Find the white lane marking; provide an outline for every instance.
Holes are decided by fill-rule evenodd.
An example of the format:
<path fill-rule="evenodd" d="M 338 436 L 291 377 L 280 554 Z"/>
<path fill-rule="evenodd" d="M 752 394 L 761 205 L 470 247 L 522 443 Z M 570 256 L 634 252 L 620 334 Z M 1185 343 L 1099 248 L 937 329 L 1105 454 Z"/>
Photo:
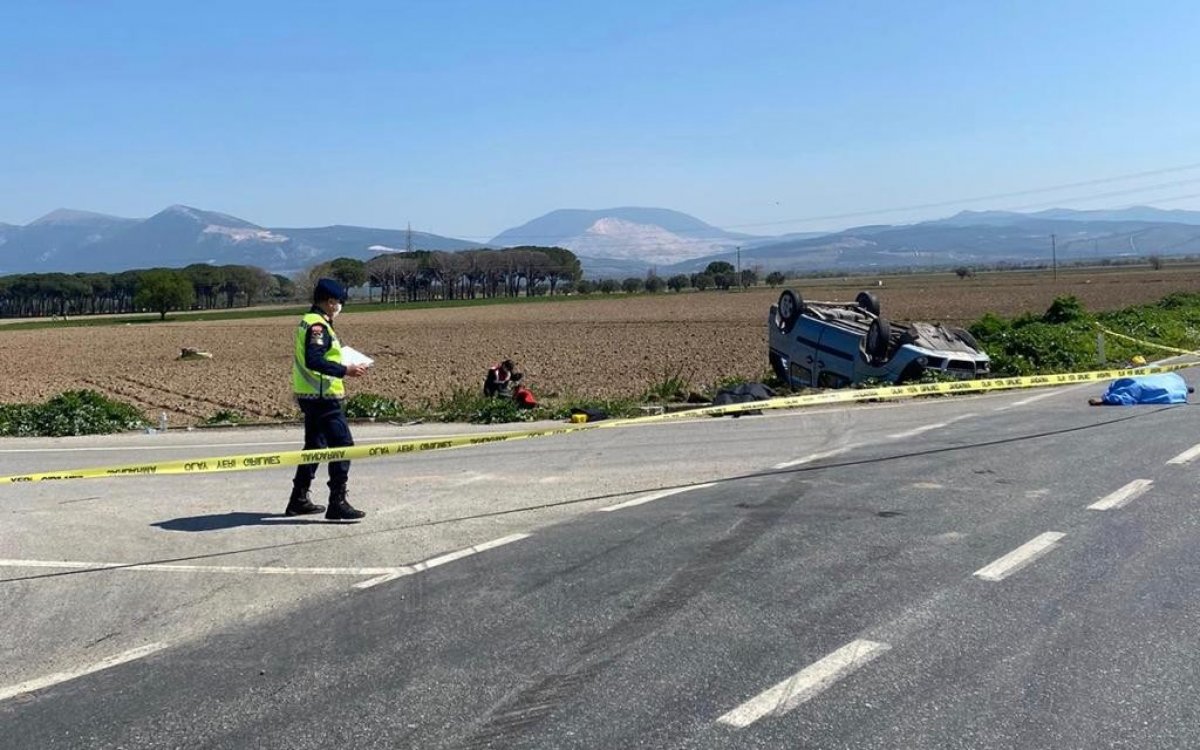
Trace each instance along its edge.
<path fill-rule="evenodd" d="M 343 568 L 331 567 L 232 566 L 220 566 L 165 563 L 140 563 L 61 561 L 16 559 L 0 559 L 0 567 L 100 570 L 108 569 L 141 571 L 192 572 L 235 574 L 290 575 L 372 576 L 400 571 L 408 566 Z"/>
<path fill-rule="evenodd" d="M 717 721 L 736 728 L 744 728 L 766 715 L 782 715 L 814 697 L 844 676 L 859 668 L 890 648 L 886 643 L 860 639 L 843 646 L 832 653 L 719 717 Z"/>
<path fill-rule="evenodd" d="M 468 476 L 455 482 L 455 486 L 462 486 L 486 480 L 495 479 L 495 475 L 483 473 L 476 473 L 472 472 L 473 476 Z"/>
<path fill-rule="evenodd" d="M 774 466 L 775 469 L 785 469 L 819 460 L 836 456 L 859 447 L 857 444 L 851 444 L 838 448 L 816 453 L 797 459 L 780 463 Z"/>
<path fill-rule="evenodd" d="M 956 422 L 976 416 L 974 413 L 968 413 L 947 420 L 942 422 L 926 425 L 902 432 L 888 435 L 887 439 L 902 439 L 916 436 L 926 432 L 943 428 L 948 426 Z"/>
<path fill-rule="evenodd" d="M 383 574 L 371 579 L 354 584 L 352 588 L 365 589 L 409 575 L 426 570 L 494 548 L 527 538 L 530 534 L 518 533 L 453 552 L 442 555 L 398 569 L 393 572 Z"/>
<path fill-rule="evenodd" d="M 167 644 L 159 643 L 151 643 L 113 656 L 91 665 L 74 670 L 56 673 L 31 680 L 12 686 L 0 688 L 0 702 L 7 700 L 21 694 L 32 692 L 141 658 L 165 648 Z"/>
<path fill-rule="evenodd" d="M 931 482 L 918 482 L 911 485 L 913 488 L 920 489 L 942 489 L 946 486 L 942 484 Z"/>
<path fill-rule="evenodd" d="M 366 588 L 425 570 L 487 550 L 526 538 L 530 534 L 515 534 L 408 565 L 381 567 L 336 568 L 332 567 L 221 566 L 162 563 L 119 563 L 9 559 L 0 559 L 0 567 L 87 570 L 116 570 L 234 574 L 283 575 L 315 575 L 365 577 L 372 576 L 368 580 L 355 584 L 353 588 Z"/>
<path fill-rule="evenodd" d="M 1136 479 L 1119 489 L 1088 506 L 1087 509 L 1100 511 L 1121 508 L 1150 489 L 1154 482 L 1149 479 Z"/>
<path fill-rule="evenodd" d="M 1193 460 L 1198 456 L 1200 456 L 1200 443 L 1174 457 L 1166 462 L 1169 465 L 1180 465 L 1185 464 Z"/>
<path fill-rule="evenodd" d="M 903 432 L 888 435 L 887 439 L 900 439 L 917 436 L 925 432 L 942 428 L 948 426 L 947 422 L 931 424 L 916 428 Z"/>
<path fill-rule="evenodd" d="M 1027 405 L 1053 396 L 1062 392 L 1062 389 L 1052 389 L 1051 391 L 1019 400 L 1007 405 L 995 408 L 995 411 L 1003 411 L 1012 408 Z"/>
<path fill-rule="evenodd" d="M 633 498 L 618 504 L 597 509 L 600 511 L 609 512 L 639 505 L 688 491 L 706 488 L 714 486 L 714 483 L 706 483 L 685 487 L 670 489 Z"/>
<path fill-rule="evenodd" d="M 987 581 L 999 581 L 1024 567 L 1051 550 L 1066 534 L 1057 532 L 1045 532 L 1025 544 L 975 572 L 975 576 Z"/>
<path fill-rule="evenodd" d="M 1040 499 L 1049 495 L 1051 490 L 1044 488 L 1025 491 L 1025 498 L 1031 500 Z"/>

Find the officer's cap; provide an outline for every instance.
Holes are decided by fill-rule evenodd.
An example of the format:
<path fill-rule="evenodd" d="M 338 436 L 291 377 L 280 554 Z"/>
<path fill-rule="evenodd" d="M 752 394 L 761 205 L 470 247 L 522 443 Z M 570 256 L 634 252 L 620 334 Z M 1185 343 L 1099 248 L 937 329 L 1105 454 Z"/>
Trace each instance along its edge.
<path fill-rule="evenodd" d="M 327 278 L 320 278 L 316 284 L 313 294 L 313 299 L 314 303 L 319 303 L 328 299 L 335 299 L 344 304 L 347 299 L 347 295 L 346 291 L 337 281 Z"/>

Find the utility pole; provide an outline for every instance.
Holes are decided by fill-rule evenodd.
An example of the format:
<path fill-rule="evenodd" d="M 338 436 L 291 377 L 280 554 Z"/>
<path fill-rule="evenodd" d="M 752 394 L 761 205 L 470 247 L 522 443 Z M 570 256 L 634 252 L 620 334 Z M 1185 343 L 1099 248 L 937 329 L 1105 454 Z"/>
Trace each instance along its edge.
<path fill-rule="evenodd" d="M 412 234 L 411 225 L 410 221 L 407 226 L 406 235 L 406 253 L 411 254 L 413 251 Z"/>
<path fill-rule="evenodd" d="M 1057 280 L 1057 273 L 1056 250 L 1056 235 L 1052 233 L 1051 237 L 1052 243 L 1052 257 L 1053 279 L 1056 283 Z"/>
<path fill-rule="evenodd" d="M 737 276 L 736 278 L 739 289 L 744 290 L 744 286 L 742 277 L 740 261 L 740 245 L 736 246 L 737 268 Z"/>

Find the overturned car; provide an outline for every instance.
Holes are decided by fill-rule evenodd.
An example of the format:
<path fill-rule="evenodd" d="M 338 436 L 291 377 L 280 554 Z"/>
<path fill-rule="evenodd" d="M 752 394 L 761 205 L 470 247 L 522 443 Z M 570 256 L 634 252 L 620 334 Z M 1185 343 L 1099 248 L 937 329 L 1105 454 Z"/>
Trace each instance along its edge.
<path fill-rule="evenodd" d="M 870 379 L 898 384 L 918 379 L 927 371 L 936 370 L 964 379 L 989 376 L 991 359 L 979 347 L 972 335 L 965 329 L 921 322 L 902 323 L 891 322 L 881 315 L 878 299 L 869 292 L 860 292 L 853 303 L 805 301 L 794 289 L 782 291 L 777 304 L 770 308 L 768 324 L 770 365 L 779 378 L 792 387 L 843 387 Z"/>

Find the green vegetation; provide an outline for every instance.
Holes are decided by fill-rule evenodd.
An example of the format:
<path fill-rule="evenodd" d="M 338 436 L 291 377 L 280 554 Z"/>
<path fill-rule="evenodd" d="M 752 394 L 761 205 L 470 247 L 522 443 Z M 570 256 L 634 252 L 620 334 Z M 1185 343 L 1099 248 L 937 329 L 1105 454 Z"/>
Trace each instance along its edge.
<path fill-rule="evenodd" d="M 17 437 L 66 436 L 104 434 L 140 428 L 146 424 L 144 416 L 135 408 L 127 404 L 109 399 L 92 390 L 76 390 L 62 393 L 41 404 L 0 404 L 0 435 Z"/>
<path fill-rule="evenodd" d="M 160 320 L 165 320 L 167 311 L 187 309 L 195 302 L 195 293 L 192 285 L 188 278 L 180 272 L 165 269 L 146 272 L 139 280 L 138 288 L 133 301 L 135 308 L 151 310 L 160 314 Z"/>
<path fill-rule="evenodd" d="M 993 375 L 1006 376 L 1059 373 L 1094 369 L 1101 366 L 1097 344 L 1098 324 L 1116 332 L 1162 345 L 1191 350 L 1200 342 L 1200 295 L 1180 293 L 1170 295 L 1157 303 L 1092 315 L 1073 297 L 1059 297 L 1042 316 L 1027 314 L 1009 320 L 987 314 L 968 329 L 991 357 Z M 1104 339 L 1106 361 L 1121 363 L 1138 354 L 1150 357 L 1154 352 L 1144 350 L 1135 343 L 1109 336 Z"/>
<path fill-rule="evenodd" d="M 386 420 L 405 419 L 407 412 L 401 403 L 394 399 L 371 393 L 358 393 L 346 399 L 345 410 L 347 417 L 354 419 Z"/>
<path fill-rule="evenodd" d="M 221 409 L 203 420 L 201 424 L 205 426 L 229 426 L 244 423 L 246 420 L 245 416 L 236 410 L 226 409 Z"/>

